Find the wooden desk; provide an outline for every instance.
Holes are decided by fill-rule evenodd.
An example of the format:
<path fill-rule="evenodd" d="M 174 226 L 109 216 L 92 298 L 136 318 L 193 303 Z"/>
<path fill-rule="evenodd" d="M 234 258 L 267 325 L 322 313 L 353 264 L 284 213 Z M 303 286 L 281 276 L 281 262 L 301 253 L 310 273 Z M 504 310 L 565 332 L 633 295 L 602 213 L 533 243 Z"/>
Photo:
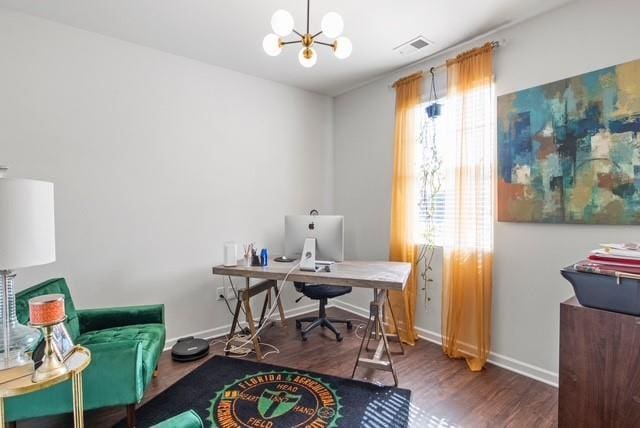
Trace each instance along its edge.
<path fill-rule="evenodd" d="M 331 272 L 308 272 L 295 269 L 287 276 L 287 281 L 368 288 L 373 290 L 374 298 L 370 305 L 370 313 L 352 375 L 353 379 L 358 366 L 381 370 L 390 371 L 393 375 L 396 387 L 398 383 L 396 371 L 394 370 L 388 339 L 397 340 L 400 346 L 400 353 L 405 353 L 398 335 L 384 333 L 385 304 L 388 300 L 387 290 L 403 291 L 412 268 L 410 263 L 347 261 L 331 265 Z M 213 275 L 233 276 L 246 278 L 245 287 L 236 306 L 229 338 L 234 335 L 241 306 L 244 305 L 247 321 L 253 337 L 256 329 L 249 302 L 250 298 L 262 292 L 268 292 L 263 306 L 261 319 L 264 315 L 267 305 L 271 305 L 271 291 L 278 292 L 277 281 L 282 281 L 296 263 L 280 263 L 270 260 L 270 265 L 265 267 L 248 267 L 239 265 L 233 267 L 217 266 L 213 268 Z M 369 352 L 369 345 L 372 338 L 380 341 L 372 358 L 362 358 L 363 349 Z M 253 343 L 258 360 L 262 358 L 259 342 L 256 336 Z M 284 313 L 279 298 L 275 303 L 279 308 L 282 321 L 284 322 Z M 250 278 L 264 279 L 264 282 L 251 286 Z M 393 331 L 397 331 L 394 313 L 390 311 Z"/>

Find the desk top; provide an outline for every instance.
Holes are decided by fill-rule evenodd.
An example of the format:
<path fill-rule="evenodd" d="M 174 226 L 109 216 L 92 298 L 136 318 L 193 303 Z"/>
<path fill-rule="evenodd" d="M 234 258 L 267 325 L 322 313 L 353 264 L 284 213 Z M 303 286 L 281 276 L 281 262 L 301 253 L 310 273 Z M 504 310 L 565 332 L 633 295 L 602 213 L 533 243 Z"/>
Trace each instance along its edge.
<path fill-rule="evenodd" d="M 312 272 L 302 271 L 298 268 L 291 272 L 286 280 L 301 282 L 369 288 L 400 290 L 404 289 L 411 270 L 411 264 L 402 262 L 374 261 L 345 261 L 331 265 L 331 272 Z M 269 266 L 263 267 L 252 266 L 248 267 L 239 265 L 231 267 L 219 266 L 213 267 L 213 275 L 225 275 L 249 278 L 258 278 L 272 280 L 283 280 L 286 274 L 298 262 L 286 263 L 281 263 L 270 260 Z"/>

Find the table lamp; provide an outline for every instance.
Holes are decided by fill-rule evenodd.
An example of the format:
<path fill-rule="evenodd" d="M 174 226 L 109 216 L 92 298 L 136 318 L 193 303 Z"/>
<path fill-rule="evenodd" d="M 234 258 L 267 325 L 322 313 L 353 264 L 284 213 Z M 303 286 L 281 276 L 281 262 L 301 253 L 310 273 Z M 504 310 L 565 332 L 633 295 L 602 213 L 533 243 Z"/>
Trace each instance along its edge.
<path fill-rule="evenodd" d="M 0 167 L 0 277 L 1 281 L 0 296 L 0 323 L 2 327 L 0 334 L 0 380 L 7 376 L 3 371 L 8 371 L 13 368 L 24 368 L 29 372 L 33 371 L 33 362 L 25 352 L 33 347 L 40 336 L 39 330 L 19 323 L 16 316 L 14 285 L 15 274 L 11 271 L 16 269 L 55 262 L 54 192 L 52 183 L 26 179 L 5 178 L 6 167 Z"/>

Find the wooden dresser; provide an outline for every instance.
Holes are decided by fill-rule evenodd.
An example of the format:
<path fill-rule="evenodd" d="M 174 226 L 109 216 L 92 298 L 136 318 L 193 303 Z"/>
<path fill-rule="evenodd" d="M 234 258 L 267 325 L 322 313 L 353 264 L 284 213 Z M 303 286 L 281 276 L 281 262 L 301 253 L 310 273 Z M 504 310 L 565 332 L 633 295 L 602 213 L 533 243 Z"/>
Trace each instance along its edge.
<path fill-rule="evenodd" d="M 559 427 L 640 427 L 640 317 L 633 316 L 584 307 L 574 297 L 560 304 L 560 348 L 558 417 Z"/>

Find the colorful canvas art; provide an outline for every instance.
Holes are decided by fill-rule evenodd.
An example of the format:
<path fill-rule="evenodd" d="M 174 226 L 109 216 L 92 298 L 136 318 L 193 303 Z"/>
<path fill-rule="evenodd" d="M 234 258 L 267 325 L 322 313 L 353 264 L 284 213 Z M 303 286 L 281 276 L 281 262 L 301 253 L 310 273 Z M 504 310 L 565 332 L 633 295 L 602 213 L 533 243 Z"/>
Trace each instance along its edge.
<path fill-rule="evenodd" d="M 640 224 L 640 60 L 638 60 L 498 97 L 498 220 L 518 222 L 609 224 Z"/>

